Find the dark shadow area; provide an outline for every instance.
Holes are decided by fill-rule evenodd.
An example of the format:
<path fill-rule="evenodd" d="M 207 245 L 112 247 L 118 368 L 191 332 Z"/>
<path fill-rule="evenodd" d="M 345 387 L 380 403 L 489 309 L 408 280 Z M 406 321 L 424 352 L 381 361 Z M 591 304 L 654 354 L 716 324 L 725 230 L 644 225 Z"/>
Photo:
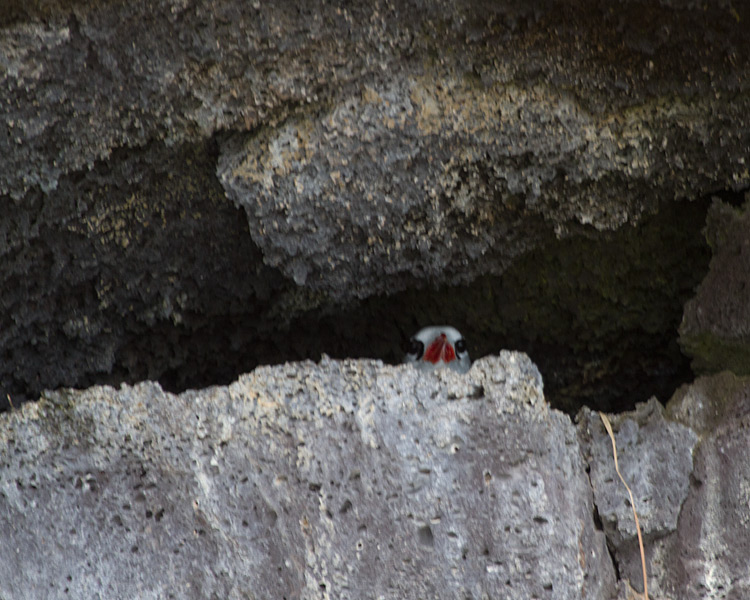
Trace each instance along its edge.
<path fill-rule="evenodd" d="M 708 201 L 664 203 L 659 213 L 610 233 L 595 232 L 549 243 L 523 256 L 501 277 L 484 277 L 465 287 L 411 290 L 338 308 L 313 300 L 305 311 L 303 292 L 265 264 L 249 236 L 245 213 L 228 203 L 214 173 L 218 149 L 211 143 L 195 148 L 122 151 L 88 173 L 62 181 L 53 195 L 30 197 L 22 205 L 10 203 L 0 227 L 3 292 L 0 319 L 0 410 L 37 398 L 44 389 L 156 380 L 172 392 L 230 382 L 258 365 L 319 358 L 323 352 L 335 358 L 369 357 L 397 363 L 407 338 L 425 324 L 452 324 L 465 334 L 473 359 L 505 349 L 525 350 L 541 369 L 549 402 L 571 414 L 583 405 L 618 412 L 654 395 L 664 402 L 678 385 L 692 378 L 687 359 L 680 352 L 676 339 L 683 306 L 707 271 L 710 254 L 702 234 Z M 109 183 L 114 180 L 131 182 L 114 190 Z"/>
<path fill-rule="evenodd" d="M 665 203 L 659 213 L 644 218 L 637 227 L 626 226 L 615 232 L 578 236 L 551 243 L 520 258 L 503 276 L 482 278 L 469 286 L 408 291 L 390 297 L 367 300 L 354 310 L 298 320 L 296 327 L 305 340 L 316 327 L 318 339 L 327 339 L 326 351 L 333 356 L 373 356 L 393 363 L 401 359 L 394 338 L 404 340 L 424 324 L 449 323 L 460 329 L 468 341 L 473 359 L 506 349 L 521 350 L 529 354 L 543 374 L 546 398 L 556 407 L 573 415 L 582 406 L 618 412 L 654 396 L 665 402 L 680 384 L 693 380 L 688 358 L 681 354 L 676 338 L 683 306 L 707 271 L 710 253 L 702 234 L 709 199 L 699 201 Z"/>

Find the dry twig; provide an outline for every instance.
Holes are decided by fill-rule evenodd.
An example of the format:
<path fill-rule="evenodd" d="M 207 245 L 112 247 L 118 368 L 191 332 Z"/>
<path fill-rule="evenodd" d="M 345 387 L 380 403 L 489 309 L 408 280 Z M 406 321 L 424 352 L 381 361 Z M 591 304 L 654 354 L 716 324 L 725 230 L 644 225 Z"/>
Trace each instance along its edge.
<path fill-rule="evenodd" d="M 608 418 L 603 412 L 599 412 L 600 417 L 611 440 L 612 444 L 615 468 L 618 476 L 628 492 L 634 516 L 640 552 L 643 577 L 643 584 L 644 590 L 643 599 L 649 600 L 648 593 L 647 575 L 644 548 L 642 538 L 641 530 L 632 492 L 622 475 L 619 469 L 617 451 L 615 439 L 611 425 Z"/>

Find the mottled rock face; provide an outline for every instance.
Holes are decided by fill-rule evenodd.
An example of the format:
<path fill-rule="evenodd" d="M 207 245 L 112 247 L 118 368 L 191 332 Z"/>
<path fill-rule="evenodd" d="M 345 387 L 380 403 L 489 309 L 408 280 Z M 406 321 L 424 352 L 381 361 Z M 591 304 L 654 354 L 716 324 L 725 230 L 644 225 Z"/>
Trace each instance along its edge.
<path fill-rule="evenodd" d="M 655 400 L 613 419 L 621 471 L 632 490 L 642 529 L 652 597 L 673 600 L 715 598 L 746 598 L 750 593 L 746 558 L 750 552 L 750 494 L 747 483 L 750 479 L 747 450 L 750 445 L 750 380 L 726 372 L 715 376 L 702 378 L 678 391 L 664 410 Z M 587 410 L 582 414 L 579 429 L 588 457 L 595 502 L 621 576 L 642 592 L 641 564 L 631 507 L 625 491 L 615 473 L 611 454 L 611 443 L 596 415 Z"/>
<path fill-rule="evenodd" d="M 741 207 L 734 207 L 715 198 L 708 214 L 706 232 L 713 254 L 708 274 L 702 282 L 694 298 L 686 304 L 680 331 L 680 342 L 685 352 L 693 357 L 693 367 L 698 372 L 715 372 L 727 368 L 740 375 L 750 374 L 750 211 L 750 195 L 746 195 L 746 203 Z"/>
<path fill-rule="evenodd" d="M 684 502 L 688 496 L 693 468 L 693 451 L 698 441 L 697 433 L 688 427 L 664 418 L 664 409 L 655 398 L 648 403 L 639 405 L 635 411 L 619 415 L 612 419 L 616 442 L 620 471 L 633 494 L 645 547 L 651 557 L 657 541 L 675 532 Z M 598 414 L 585 409 L 580 416 L 579 432 L 583 440 L 588 463 L 595 504 L 621 577 L 643 592 L 640 556 L 635 522 L 629 496 L 615 470 L 611 440 L 605 431 Z"/>
<path fill-rule="evenodd" d="M 629 498 L 615 473 L 610 441 L 597 414 L 582 412 L 577 432 L 568 417 L 547 407 L 539 373 L 524 354 L 506 353 L 478 360 L 466 376 L 447 370 L 424 374 L 409 366 L 389 367 L 375 361 L 323 361 L 259 368 L 229 386 L 171 396 L 155 384 L 51 393 L 40 402 L 0 416 L 0 591 L 3 598 L 141 597 L 398 598 L 510 597 L 515 598 L 629 598 L 631 589 L 642 589 L 639 552 Z M 621 472 L 631 487 L 641 523 L 652 597 L 671 600 L 748 597 L 745 560 L 750 549 L 747 459 L 750 394 L 749 380 L 725 373 L 682 388 L 665 410 L 655 400 L 613 419 Z"/>
<path fill-rule="evenodd" d="M 649 403 L 640 405 L 634 413 L 625 413 L 613 419 L 621 473 L 630 486 L 635 498 L 643 535 L 653 540 L 675 530 L 681 506 L 688 494 L 690 474 L 693 470 L 693 450 L 698 441 L 696 433 L 686 426 L 664 419 L 662 405 L 653 398 Z M 599 415 L 585 410 L 581 428 L 592 436 L 590 443 L 591 482 L 595 492 L 595 502 L 609 539 L 617 546 L 636 541 L 636 531 L 631 506 L 621 482 L 613 468 L 612 447 L 610 438 L 602 429 Z"/>
<path fill-rule="evenodd" d="M 694 428 L 702 437 L 694 452 L 694 470 L 691 477 L 690 492 L 682 508 L 676 532 L 655 545 L 653 562 L 657 567 L 666 597 L 693 599 L 710 597 L 743 598 L 750 596 L 750 583 L 747 578 L 747 557 L 750 553 L 750 467 L 746 453 L 750 445 L 750 379 L 725 372 L 715 376 L 702 378 L 680 390 L 667 406 L 667 412 L 674 419 Z"/>
<path fill-rule="evenodd" d="M 610 468 L 609 441 L 593 412 L 583 413 L 579 430 L 544 402 L 539 372 L 523 354 L 498 353 L 501 348 L 525 349 L 544 371 L 547 398 L 573 415 L 579 406 L 630 407 L 654 394 L 663 399 L 692 375 L 674 336 L 680 316 L 709 262 L 702 227 L 714 253 L 710 273 L 685 310 L 679 341 L 697 370 L 748 373 L 749 239 L 745 191 L 750 185 L 750 4 L 629 0 L 349 3 L 153 0 L 146 3 L 63 0 L 51 2 L 0 2 L 0 410 L 37 398 L 45 388 L 156 380 L 133 387 L 54 392 L 34 406 L 0 415 L 0 597 L 363 598 L 604 598 L 640 585 L 634 532 L 624 493 Z M 748 597 L 748 382 L 725 373 L 685 388 L 665 411 L 654 400 L 614 420 L 623 469 L 637 497 L 656 596 L 673 599 Z M 283 364 L 320 355 L 400 361 L 400 342 L 429 322 L 454 324 L 472 341 L 471 356 L 481 358 L 465 378 L 449 373 L 429 375 L 360 360 Z M 268 363 L 230 385 L 176 395 L 163 392 L 234 382 L 238 374 Z M 707 213 L 709 195 L 722 196 Z"/>
<path fill-rule="evenodd" d="M 348 3 L 155 0 L 145 3 L 58 0 L 0 5 L 0 101 L 5 119 L 0 138 L 0 288 L 0 403 L 36 398 L 44 388 L 158 379 L 170 391 L 228 382 L 253 366 L 329 355 L 398 361 L 399 339 L 429 322 L 452 322 L 485 346 L 477 356 L 508 347 L 529 351 L 545 371 L 552 400 L 573 414 L 582 401 L 618 407 L 625 397 L 668 396 L 687 370 L 674 341 L 674 319 L 706 266 L 700 249 L 704 194 L 737 191 L 750 183 L 746 162 L 750 138 L 748 7 L 672 2 L 470 2 Z M 658 210 L 664 219 L 655 234 L 642 232 L 611 252 L 607 233 L 641 225 Z M 688 209 L 667 207 L 677 199 L 695 203 Z M 596 299 L 587 306 L 569 299 Z"/>
<path fill-rule="evenodd" d="M 605 598 L 612 592 L 614 580 L 602 533 L 595 530 L 591 494 L 571 421 L 545 405 L 538 371 L 525 355 L 504 353 L 499 358 L 481 359 L 465 377 L 448 371 L 425 375 L 408 366 L 393 368 L 362 361 L 308 363 L 258 369 L 230 386 L 172 396 L 153 384 L 52 394 L 40 403 L 1 417 L 0 531 L 3 537 L 0 584 L 3 598 L 137 596 L 305 598 L 424 597 Z"/>

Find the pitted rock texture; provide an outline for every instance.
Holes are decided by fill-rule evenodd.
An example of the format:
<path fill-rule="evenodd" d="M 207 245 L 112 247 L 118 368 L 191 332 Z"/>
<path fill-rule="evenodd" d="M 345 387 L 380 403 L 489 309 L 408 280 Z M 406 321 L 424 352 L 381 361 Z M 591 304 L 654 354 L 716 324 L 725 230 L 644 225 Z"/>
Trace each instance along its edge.
<path fill-rule="evenodd" d="M 695 175 L 675 176 L 675 164 L 699 173 L 708 159 L 703 150 L 712 135 L 703 129 L 711 118 L 712 104 L 673 102 L 651 97 L 619 120 L 610 111 L 592 112 L 581 97 L 546 83 L 520 87 L 508 79 L 506 59 L 491 54 L 475 60 L 496 60 L 481 67 L 481 75 L 468 76 L 460 59 L 445 59 L 425 67 L 395 66 L 390 80 L 367 83 L 326 111 L 311 111 L 287 120 L 279 127 L 236 137 L 224 144 L 217 172 L 230 198 L 247 211 L 251 234 L 268 263 L 299 284 L 338 299 L 399 291 L 411 282 L 464 284 L 481 275 L 502 273 L 512 260 L 546 239 L 584 230 L 584 225 L 603 230 L 638 221 L 643 211 L 654 212 L 662 198 L 695 197 L 710 190 Z M 738 159 L 732 178 L 734 187 L 750 184 L 744 159 Z M 699 153 L 701 168 L 685 167 L 682 153 Z M 729 137 L 750 141 L 750 133 L 733 132 Z"/>
<path fill-rule="evenodd" d="M 693 467 L 693 450 L 699 440 L 697 434 L 687 426 L 665 419 L 663 406 L 654 398 L 647 403 L 638 405 L 635 411 L 609 417 L 615 436 L 620 471 L 633 494 L 645 547 L 650 549 L 656 541 L 675 531 L 682 506 L 688 495 Z M 618 563 L 619 575 L 643 593 L 637 534 L 630 498 L 615 469 L 612 444 L 598 414 L 584 408 L 579 417 L 579 432 L 582 437 L 586 459 L 589 464 L 595 503 L 610 546 Z"/>
<path fill-rule="evenodd" d="M 633 492 L 643 534 L 651 597 L 669 600 L 694 600 L 712 598 L 740 599 L 750 597 L 750 582 L 747 577 L 747 557 L 750 553 L 750 467 L 747 460 L 747 449 L 750 444 L 750 379 L 725 372 L 714 376 L 701 378 L 679 390 L 664 409 L 654 401 L 638 406 L 636 411 L 613 417 L 620 469 Z M 594 498 L 617 563 L 619 576 L 637 590 L 643 592 L 640 555 L 635 535 L 634 522 L 626 491 L 615 472 L 610 441 L 596 415 L 587 410 L 582 416 L 579 429 L 589 454 Z"/>
<path fill-rule="evenodd" d="M 706 234 L 713 253 L 708 273 L 700 285 L 694 298 L 686 304 L 680 331 L 680 342 L 685 352 L 693 357 L 693 369 L 698 372 L 713 372 L 729 369 L 739 375 L 750 375 L 750 194 L 746 194 L 744 206 L 733 207 L 715 198 L 707 217 Z"/>
<path fill-rule="evenodd" d="M 662 584 L 654 590 L 669 600 L 696 600 L 706 598 L 740 599 L 750 597 L 750 584 L 746 559 L 750 554 L 750 463 L 747 459 L 750 442 L 750 379 L 726 372 L 710 377 L 700 378 L 695 383 L 680 390 L 670 402 L 666 410 L 673 418 L 695 428 L 702 438 L 695 451 L 690 492 L 681 512 L 677 531 L 654 546 L 652 562 Z"/>
<path fill-rule="evenodd" d="M 635 411 L 611 416 L 610 421 L 614 431 L 621 473 L 630 487 L 637 507 L 642 534 L 648 539 L 662 536 L 675 530 L 680 509 L 688 493 L 690 475 L 693 470 L 692 454 L 699 437 L 689 427 L 664 419 L 664 407 L 654 398 L 647 403 L 639 405 Z M 598 511 L 608 537 L 616 546 L 636 540 L 636 530 L 629 499 L 614 468 L 611 441 L 597 414 L 585 408 L 580 418 L 581 433 L 586 440 L 587 459 L 591 466 L 590 475 Z"/>
<path fill-rule="evenodd" d="M 705 266 L 692 238 L 675 247 L 675 237 L 694 229 L 707 193 L 736 193 L 749 185 L 750 109 L 750 5 L 669 1 L 424 2 L 261 2 L 238 0 L 154 0 L 142 3 L 83 0 L 0 3 L 0 98 L 4 119 L 0 134 L 0 288 L 0 409 L 38 396 L 42 389 L 156 379 L 172 391 L 230 381 L 256 365 L 329 355 L 398 360 L 399 333 L 407 337 L 432 317 L 485 333 L 486 354 L 507 346 L 532 352 L 572 415 L 571 398 L 600 399 L 610 408 L 633 390 L 610 383 L 645 372 L 637 397 L 668 396 L 687 368 L 673 342 L 673 318 Z M 577 256 L 607 254 L 600 246 L 591 251 L 583 239 L 608 242 L 607 233 L 643 224 L 657 211 L 665 216 L 658 245 L 643 258 L 624 249 L 622 265 L 593 265 Z M 496 318 L 492 298 L 524 303 L 516 320 Z M 479 279 L 505 275 L 516 265 L 528 287 L 490 282 L 488 294 Z M 562 266 L 563 289 L 549 289 L 545 271 Z M 594 306 L 566 304 L 593 287 Z M 426 289 L 447 289 L 437 301 L 420 297 Z M 582 323 L 587 340 L 576 325 L 559 333 L 558 323 Z M 618 274 L 613 286 L 598 277 L 599 272 Z M 556 370 L 549 368 L 560 355 L 571 362 Z M 528 310 L 530 296 L 549 309 Z M 320 331 L 325 318 L 341 329 Z"/>
<path fill-rule="evenodd" d="M 292 115 L 328 112 L 332 105 L 342 112 L 338 124 L 345 127 L 347 106 L 356 118 L 369 105 L 375 119 L 363 130 L 356 121 L 340 133 L 362 141 L 359 150 L 379 149 L 378 137 L 398 133 L 403 118 L 418 119 L 421 136 L 454 130 L 454 135 L 417 139 L 421 156 L 430 157 L 425 144 L 452 142 L 459 151 L 438 189 L 502 191 L 529 194 L 529 210 L 539 202 L 572 218 L 609 228 L 632 216 L 650 200 L 638 200 L 635 190 L 646 191 L 645 180 L 663 191 L 690 196 L 719 179 L 730 186 L 748 182 L 741 142 L 747 140 L 748 41 L 743 28 L 749 17 L 745 4 L 699 6 L 681 1 L 649 2 L 504 2 L 488 4 L 444 2 L 354 2 L 345 7 L 302 2 L 260 3 L 225 0 L 188 3 L 160 0 L 145 5 L 81 0 L 6 6 L 0 9 L 0 40 L 8 131 L 0 140 L 0 194 L 22 199 L 29 189 L 55 190 L 61 176 L 83 170 L 120 147 L 137 147 L 158 139 L 175 145 L 229 130 L 244 131 L 276 127 Z M 492 159 L 473 146 L 505 128 L 515 135 L 498 147 L 485 146 L 500 159 L 493 182 Z M 618 191 L 613 184 L 624 177 L 634 185 Z M 454 175 L 463 180 L 461 187 L 449 184 Z M 406 115 L 411 104 L 420 110 Z M 602 194 L 609 202 L 594 202 Z M 406 142 L 401 151 L 414 151 Z"/>
<path fill-rule="evenodd" d="M 466 377 L 447 372 L 426 376 L 409 367 L 391 368 L 374 361 L 324 361 L 258 369 L 228 387 L 170 396 L 154 384 L 57 392 L 22 410 L 0 416 L 0 594 L 5 598 L 119 597 L 242 598 L 608 598 L 614 593 L 614 577 L 602 533 L 595 530 L 591 494 L 572 422 L 545 404 L 539 373 L 525 355 L 507 353 L 478 361 Z"/>

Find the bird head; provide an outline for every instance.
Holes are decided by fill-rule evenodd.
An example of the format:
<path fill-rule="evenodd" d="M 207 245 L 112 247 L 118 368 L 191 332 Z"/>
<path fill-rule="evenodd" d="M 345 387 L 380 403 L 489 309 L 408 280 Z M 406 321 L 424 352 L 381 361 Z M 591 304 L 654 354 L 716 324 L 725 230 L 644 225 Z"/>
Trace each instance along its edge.
<path fill-rule="evenodd" d="M 410 339 L 408 349 L 404 359 L 404 363 L 409 363 L 423 371 L 430 371 L 442 368 L 449 368 L 461 373 L 465 373 L 470 369 L 471 363 L 464 338 L 455 328 L 448 326 L 430 326 L 422 329 Z"/>

